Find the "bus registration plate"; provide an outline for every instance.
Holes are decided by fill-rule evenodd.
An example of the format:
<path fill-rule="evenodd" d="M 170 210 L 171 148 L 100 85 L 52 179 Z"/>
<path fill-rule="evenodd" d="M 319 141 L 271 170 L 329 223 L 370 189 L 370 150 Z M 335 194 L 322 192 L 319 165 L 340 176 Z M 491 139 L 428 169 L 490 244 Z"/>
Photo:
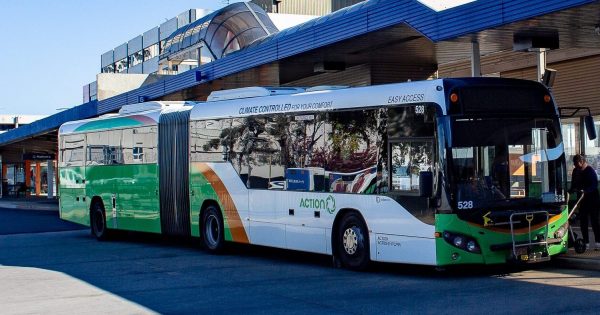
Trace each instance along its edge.
<path fill-rule="evenodd" d="M 528 249 L 527 247 L 517 247 L 515 251 L 516 256 L 519 260 L 524 261 L 525 261 L 529 260 Z"/>

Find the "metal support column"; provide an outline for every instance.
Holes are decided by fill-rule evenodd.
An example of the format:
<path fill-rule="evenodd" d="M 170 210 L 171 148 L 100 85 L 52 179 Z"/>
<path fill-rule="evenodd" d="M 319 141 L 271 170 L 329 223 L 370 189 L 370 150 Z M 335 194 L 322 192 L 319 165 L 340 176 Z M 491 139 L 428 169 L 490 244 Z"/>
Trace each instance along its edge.
<path fill-rule="evenodd" d="M 35 196 L 40 196 L 41 192 L 41 161 L 37 160 L 39 161 L 35 161 L 35 181 L 34 183 L 35 187 L 34 192 L 35 190 Z"/>
<path fill-rule="evenodd" d="M 25 160 L 24 163 L 24 177 L 25 181 L 24 186 L 25 184 L 25 189 L 24 196 L 27 197 L 30 195 L 29 192 L 29 190 L 31 186 L 31 174 L 32 176 L 31 167 L 31 161 L 29 160 Z"/>
<path fill-rule="evenodd" d="M 475 41 L 470 44 L 472 44 L 471 59 L 471 76 L 474 77 L 480 77 L 481 75 L 480 53 L 479 43 Z"/>
<path fill-rule="evenodd" d="M 55 179 L 54 172 L 54 161 L 52 160 L 47 160 L 47 179 L 48 183 L 47 184 L 48 189 L 47 198 L 49 199 L 53 199 L 54 197 L 54 181 L 55 183 L 54 177 Z"/>

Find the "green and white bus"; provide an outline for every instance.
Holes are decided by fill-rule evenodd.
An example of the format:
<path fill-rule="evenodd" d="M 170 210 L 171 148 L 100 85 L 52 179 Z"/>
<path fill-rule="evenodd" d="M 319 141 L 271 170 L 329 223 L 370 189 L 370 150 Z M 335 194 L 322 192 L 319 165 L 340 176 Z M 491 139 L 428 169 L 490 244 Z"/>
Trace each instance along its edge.
<path fill-rule="evenodd" d="M 60 217 L 66 220 L 91 226 L 92 234 L 103 240 L 115 229 L 197 237 L 208 251 L 220 251 L 226 242 L 237 242 L 331 255 L 346 268 L 362 269 L 371 261 L 443 266 L 459 264 L 499 264 L 512 261 L 538 262 L 567 251 L 566 167 L 558 112 L 549 89 L 533 81 L 490 78 L 437 79 L 433 80 L 365 87 L 265 88 L 257 87 L 213 92 L 207 102 L 151 102 L 124 106 L 117 114 L 66 123 L 59 129 Z"/>

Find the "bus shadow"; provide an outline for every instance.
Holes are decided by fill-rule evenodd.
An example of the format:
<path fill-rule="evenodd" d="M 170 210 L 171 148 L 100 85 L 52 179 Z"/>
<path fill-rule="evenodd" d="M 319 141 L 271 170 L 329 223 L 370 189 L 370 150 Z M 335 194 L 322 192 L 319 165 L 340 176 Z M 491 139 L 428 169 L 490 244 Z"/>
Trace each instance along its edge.
<path fill-rule="evenodd" d="M 373 263 L 367 271 L 359 272 L 334 268 L 330 256 L 241 244 L 230 244 L 224 254 L 213 255 L 201 250 L 198 239 L 165 236 L 135 232 L 119 232 L 108 242 L 98 242 L 86 231 L 67 232 L 33 235 L 27 243 L 19 243 L 24 236 L 9 236 L 10 242 L 0 242 L 0 264 L 7 266 L 30 267 L 61 272 L 112 294 L 160 313 L 270 313 L 283 313 L 292 310 L 296 313 L 401 313 L 423 311 L 427 313 L 465 312 L 464 308 L 452 300 L 456 294 L 461 302 L 474 307 L 469 313 L 485 311 L 490 305 L 480 305 L 481 297 L 509 300 L 513 290 L 523 303 L 515 306 L 517 311 L 525 311 L 528 303 L 552 296 L 563 296 L 572 300 L 554 299 L 555 303 L 540 303 L 537 312 L 568 310 L 575 303 L 584 303 L 595 292 L 573 285 L 562 288 L 545 280 L 572 284 L 594 275 L 571 270 L 565 275 L 556 272 L 552 265 L 502 266 L 463 266 L 437 270 L 433 267 L 402 264 Z"/>
<path fill-rule="evenodd" d="M 215 255 L 220 256 L 247 258 L 263 260 L 269 260 L 275 263 L 283 263 L 337 269 L 349 272 L 354 272 L 368 274 L 379 274 L 391 276 L 418 276 L 437 279 L 452 278 L 501 277 L 529 270 L 542 270 L 556 267 L 552 262 L 533 264 L 462 265 L 442 267 L 395 263 L 371 262 L 368 268 L 363 271 L 356 271 L 348 270 L 334 266 L 333 259 L 330 255 L 313 253 L 255 245 L 235 243 L 227 243 L 224 251 Z M 159 235 L 159 234 L 125 231 L 118 231 L 111 236 L 111 241 L 169 247 L 173 248 L 190 249 L 196 251 L 201 255 L 213 255 L 203 249 L 198 238 Z"/>

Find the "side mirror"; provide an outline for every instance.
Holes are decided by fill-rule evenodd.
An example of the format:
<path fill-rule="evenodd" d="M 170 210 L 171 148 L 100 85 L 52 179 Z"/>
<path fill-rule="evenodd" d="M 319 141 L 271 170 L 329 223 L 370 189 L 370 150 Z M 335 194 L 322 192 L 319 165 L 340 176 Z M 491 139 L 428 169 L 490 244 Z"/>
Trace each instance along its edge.
<path fill-rule="evenodd" d="M 433 193 L 433 172 L 431 171 L 421 171 L 419 175 L 419 196 L 422 197 L 428 197 L 428 198 L 432 197 Z"/>
<path fill-rule="evenodd" d="M 597 138 L 596 130 L 594 125 L 594 121 L 592 116 L 585 116 L 584 118 L 584 122 L 585 126 L 588 136 L 589 140 L 593 140 Z"/>

